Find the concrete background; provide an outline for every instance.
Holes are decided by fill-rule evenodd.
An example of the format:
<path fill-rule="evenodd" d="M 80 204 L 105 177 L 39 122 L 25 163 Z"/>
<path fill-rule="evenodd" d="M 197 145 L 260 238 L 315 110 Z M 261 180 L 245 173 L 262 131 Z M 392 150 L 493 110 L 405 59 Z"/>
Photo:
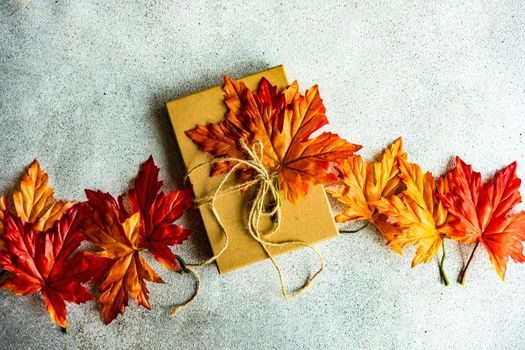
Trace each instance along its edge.
<path fill-rule="evenodd" d="M 417 2 L 303 1 L 56 1 L 1 1 L 0 9 L 0 192 L 7 193 L 16 185 L 21 173 L 34 158 L 39 158 L 60 198 L 83 200 L 83 188 L 97 188 L 117 194 L 126 189 L 141 163 L 152 153 L 162 170 L 167 189 L 176 187 L 181 179 L 182 165 L 163 105 L 165 101 L 221 83 L 223 73 L 238 77 L 284 63 L 290 78 L 299 80 L 302 89 L 318 82 L 332 123 L 326 128 L 364 146 L 362 154 L 370 159 L 398 135 L 403 135 L 410 158 L 438 175 L 444 171 L 456 153 L 487 175 L 517 159 L 519 175 L 525 178 L 525 7 L 523 1 L 421 1 Z M 319 245 L 327 260 L 327 270 L 303 298 L 287 304 L 280 296 L 275 272 L 268 261 L 221 277 L 213 266 L 200 269 L 204 281 L 202 294 L 193 306 L 172 320 L 165 314 L 171 304 L 184 300 L 194 288 L 190 278 L 167 272 L 157 263 L 149 260 L 166 281 L 165 285 L 149 284 L 152 311 L 132 306 L 109 326 L 103 326 L 94 303 L 68 306 L 72 335 L 62 335 L 50 321 L 39 297 L 14 297 L 0 293 L 0 348 L 139 349 L 319 348 L 419 349 L 424 348 L 506 349 L 525 348 L 525 266 L 510 264 L 505 284 L 499 280 L 484 251 L 478 254 L 465 287 L 440 285 L 436 262 L 410 270 L 412 251 L 401 257 L 384 247 L 384 241 L 372 228 Z M 189 212 L 185 223 L 195 231 L 190 241 L 174 250 L 190 261 L 210 254 L 198 216 Z M 298 285 L 314 263 L 303 251 L 279 259 L 292 275 L 289 285 Z M 449 243 L 448 274 L 454 280 L 469 252 Z"/>

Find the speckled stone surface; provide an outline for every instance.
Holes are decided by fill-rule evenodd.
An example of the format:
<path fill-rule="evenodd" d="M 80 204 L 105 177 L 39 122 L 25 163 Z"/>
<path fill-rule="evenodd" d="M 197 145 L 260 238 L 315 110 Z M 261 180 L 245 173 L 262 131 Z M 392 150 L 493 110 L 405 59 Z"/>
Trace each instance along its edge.
<path fill-rule="evenodd" d="M 369 159 L 399 135 L 403 135 L 410 158 L 438 175 L 445 170 L 456 153 L 487 175 L 517 159 L 519 176 L 525 178 L 525 4 L 521 1 L 421 1 L 417 2 L 291 1 L 56 1 L 1 1 L 0 7 L 0 191 L 6 193 L 15 186 L 22 171 L 35 158 L 39 158 L 60 198 L 83 200 L 83 188 L 96 188 L 117 194 L 126 188 L 142 162 L 152 153 L 160 166 L 167 190 L 180 184 L 183 168 L 164 108 L 164 101 L 219 84 L 223 73 L 238 77 L 283 63 L 291 80 L 297 79 L 303 89 L 318 82 L 332 123 L 326 128 L 364 146 L 362 154 Z M 505 284 L 499 280 L 484 251 L 478 253 L 465 288 L 453 283 L 448 289 L 439 283 L 436 262 L 410 269 L 412 250 L 400 257 L 385 247 L 385 242 L 372 228 L 318 245 L 326 259 L 326 271 L 304 297 L 288 304 L 280 296 L 275 272 L 268 261 L 221 277 L 213 266 L 202 268 L 203 293 L 191 308 L 170 319 L 166 313 L 170 305 L 186 299 L 194 285 L 189 277 L 166 272 L 157 262 L 147 259 L 166 281 L 165 285 L 149 284 L 152 311 L 131 305 L 124 316 L 104 327 L 94 303 L 68 306 L 72 334 L 63 336 L 49 320 L 40 297 L 13 297 L 0 293 L 0 349 L 174 349 L 300 348 L 355 349 L 516 349 L 525 347 L 525 267 L 510 263 Z M 190 261 L 210 254 L 198 215 L 190 213 L 184 222 L 195 231 L 188 243 L 174 249 Z M 298 285 L 315 267 L 307 252 L 301 251 L 279 259 L 290 276 L 289 286 Z M 449 242 L 448 272 L 453 281 L 469 252 Z"/>

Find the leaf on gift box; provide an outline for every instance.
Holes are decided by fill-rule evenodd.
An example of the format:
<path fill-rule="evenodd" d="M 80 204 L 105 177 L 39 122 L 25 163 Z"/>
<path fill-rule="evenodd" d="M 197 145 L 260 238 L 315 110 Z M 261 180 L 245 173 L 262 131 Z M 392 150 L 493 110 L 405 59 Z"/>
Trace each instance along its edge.
<path fill-rule="evenodd" d="M 105 259 L 94 259 L 81 253 L 74 253 L 85 238 L 76 227 L 78 207 L 74 206 L 64 213 L 59 220 L 55 220 L 54 226 L 44 231 L 38 231 L 35 226 L 10 213 L 5 210 L 4 233 L 5 250 L 0 251 L 0 264 L 5 270 L 10 272 L 8 279 L 2 283 L 0 287 L 16 295 L 29 295 L 34 293 L 41 292 L 52 321 L 65 328 L 67 324 L 67 312 L 65 302 L 83 303 L 94 298 L 82 284 L 96 278 L 99 273 L 104 270 Z"/>
<path fill-rule="evenodd" d="M 58 221 L 75 202 L 54 201 L 53 196 L 54 190 L 48 186 L 48 176 L 43 170 L 37 160 L 34 160 L 28 168 L 21 180 L 19 190 L 14 192 L 12 196 L 14 207 L 13 212 L 25 222 L 31 224 L 36 231 L 45 231 L 50 229 L 56 221 Z M 7 198 L 3 197 L 0 205 L 0 209 L 6 210 L 10 209 L 7 204 Z M 0 215 L 0 228 L 2 219 Z"/>
<path fill-rule="evenodd" d="M 181 217 L 184 211 L 192 205 L 192 189 L 175 190 L 165 194 L 161 191 L 162 181 L 158 181 L 159 170 L 151 156 L 146 162 L 142 164 L 138 175 L 134 182 L 134 186 L 127 194 L 132 213 L 141 212 L 141 224 L 139 230 L 139 240 L 138 245 L 139 249 L 147 248 L 164 267 L 177 271 L 181 268 L 178 261 L 169 246 L 181 243 L 188 238 L 190 231 L 182 226 L 173 224 L 173 222 Z M 122 195 L 119 199 L 121 208 L 125 208 Z M 126 217 L 131 216 L 126 210 Z"/>
<path fill-rule="evenodd" d="M 298 84 L 295 82 L 281 91 L 264 78 L 260 82 L 256 93 L 249 90 L 244 84 L 225 77 L 224 89 L 225 93 L 225 102 L 229 110 L 224 120 L 216 124 L 200 125 L 193 129 L 186 131 L 186 135 L 204 151 L 216 157 L 247 158 L 245 152 L 240 145 L 240 139 L 249 145 L 259 142 L 263 145 L 264 151 L 262 162 L 267 171 L 277 173 L 283 197 L 294 203 L 306 195 L 311 185 L 325 183 L 334 179 L 328 168 L 331 162 L 347 158 L 362 147 L 348 142 L 334 134 L 325 132 L 313 137 L 311 135 L 328 123 L 323 103 L 318 91 L 318 87 L 314 86 L 303 95 L 298 90 Z M 223 174 L 231 168 L 228 161 L 214 164 L 211 175 Z M 243 181 L 254 175 L 251 171 L 244 169 L 240 174 Z"/>
<path fill-rule="evenodd" d="M 388 242 L 389 246 L 404 247 L 417 246 L 416 253 L 412 263 L 413 267 L 421 263 L 428 263 L 438 252 L 445 234 L 441 230 L 442 225 L 446 222 L 448 213 L 436 195 L 436 191 L 443 193 L 448 187 L 447 178 L 440 178 L 437 183 L 430 172 L 424 173 L 417 164 L 407 162 L 405 158 L 399 157 L 397 161 L 399 169 L 399 177 L 405 185 L 405 190 L 401 193 L 369 203 L 386 217 L 386 221 L 394 226 L 397 230 Z"/>
<path fill-rule="evenodd" d="M 403 148 L 402 139 L 398 137 L 384 152 L 381 159 L 373 162 L 366 162 L 358 155 L 354 155 L 335 166 L 340 181 L 326 188 L 333 198 L 345 205 L 345 209 L 335 217 L 337 222 L 344 222 L 366 220 L 374 224 L 387 240 L 391 241 L 397 231 L 391 224 L 386 221 L 384 216 L 379 213 L 371 203 L 391 196 L 399 189 L 401 180 L 398 176 L 399 172 L 398 159 L 406 160 L 407 155 Z M 391 248 L 401 254 L 401 247 L 392 243 Z"/>
<path fill-rule="evenodd" d="M 457 156 L 455 168 L 451 172 L 450 192 L 438 196 L 445 206 L 454 216 L 454 220 L 444 226 L 444 230 L 450 238 L 466 243 L 482 243 L 488 253 L 493 264 L 500 278 L 504 279 L 509 256 L 518 262 L 524 262 L 523 247 L 522 241 L 525 241 L 525 216 L 523 212 L 509 217 L 509 212 L 522 200 L 519 191 L 521 181 L 516 174 L 516 161 L 497 173 L 492 181 L 482 183 L 481 174 L 472 170 L 472 166 L 468 165 Z"/>

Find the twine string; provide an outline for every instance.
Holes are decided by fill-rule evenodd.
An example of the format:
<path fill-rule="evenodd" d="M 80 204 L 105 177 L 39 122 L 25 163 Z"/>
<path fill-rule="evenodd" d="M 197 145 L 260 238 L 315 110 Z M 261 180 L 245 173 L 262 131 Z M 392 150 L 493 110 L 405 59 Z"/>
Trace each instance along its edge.
<path fill-rule="evenodd" d="M 201 281 L 198 272 L 191 267 L 203 266 L 214 262 L 222 255 L 229 245 L 229 237 L 216 206 L 216 200 L 226 195 L 247 189 L 253 186 L 257 186 L 257 191 L 249 211 L 247 229 L 251 237 L 258 242 L 272 263 L 278 274 L 282 294 L 285 300 L 290 301 L 303 294 L 324 269 L 324 260 L 321 254 L 314 246 L 299 240 L 289 240 L 276 242 L 266 239 L 280 228 L 282 215 L 281 211 L 280 194 L 277 172 L 269 173 L 263 164 L 264 147 L 261 141 L 256 141 L 251 148 L 241 138 L 240 145 L 248 157 L 244 159 L 229 157 L 218 158 L 198 165 L 187 172 L 186 179 L 193 173 L 201 168 L 221 162 L 229 162 L 233 164 L 212 194 L 195 200 L 194 203 L 197 208 L 208 204 L 211 209 L 212 213 L 219 226 L 224 238 L 224 243 L 221 249 L 209 259 L 196 263 L 185 264 L 183 271 L 191 273 L 196 282 L 196 290 L 190 299 L 184 303 L 173 308 L 170 313 L 173 317 L 179 310 L 190 305 L 196 298 L 199 293 Z M 307 247 L 316 255 L 319 261 L 319 269 L 298 289 L 291 294 L 287 291 L 285 278 L 280 266 L 270 251 L 269 247 L 283 247 L 292 245 Z M 237 185 L 226 186 L 227 181 L 241 166 L 245 166 L 256 172 L 253 179 Z M 271 217 L 272 226 L 268 232 L 261 232 L 260 223 L 263 217 Z M 271 209 L 267 210 L 266 205 L 269 201 Z"/>

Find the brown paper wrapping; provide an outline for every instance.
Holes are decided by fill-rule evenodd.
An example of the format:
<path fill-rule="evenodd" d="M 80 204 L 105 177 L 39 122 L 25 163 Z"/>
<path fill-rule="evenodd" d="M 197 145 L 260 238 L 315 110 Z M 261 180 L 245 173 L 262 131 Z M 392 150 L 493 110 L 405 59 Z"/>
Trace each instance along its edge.
<path fill-rule="evenodd" d="M 200 124 L 215 123 L 223 119 L 227 110 L 224 103 L 222 85 L 187 96 L 167 102 L 167 109 L 186 168 L 191 169 L 197 165 L 212 160 L 211 155 L 200 151 L 197 146 L 183 132 Z M 270 241 L 300 240 L 306 243 L 314 243 L 334 237 L 338 234 L 326 194 L 322 186 L 318 185 L 311 188 L 306 198 L 295 205 L 283 200 L 281 225 L 278 231 L 271 235 Z M 216 261 L 219 271 L 222 274 L 268 258 L 258 242 L 249 235 L 246 228 L 250 197 L 254 191 L 248 191 L 244 193 L 233 193 L 217 199 L 216 206 L 230 238 L 228 247 Z M 251 90 L 255 90 L 261 78 L 265 77 L 274 85 L 283 88 L 289 85 L 283 65 L 239 79 Z M 225 238 L 208 205 L 199 208 L 214 255 L 224 246 Z M 216 189 L 221 176 L 209 177 L 209 167 L 191 174 L 190 179 L 197 199 L 210 194 Z M 273 255 L 279 255 L 298 248 L 292 246 L 268 248 Z"/>

